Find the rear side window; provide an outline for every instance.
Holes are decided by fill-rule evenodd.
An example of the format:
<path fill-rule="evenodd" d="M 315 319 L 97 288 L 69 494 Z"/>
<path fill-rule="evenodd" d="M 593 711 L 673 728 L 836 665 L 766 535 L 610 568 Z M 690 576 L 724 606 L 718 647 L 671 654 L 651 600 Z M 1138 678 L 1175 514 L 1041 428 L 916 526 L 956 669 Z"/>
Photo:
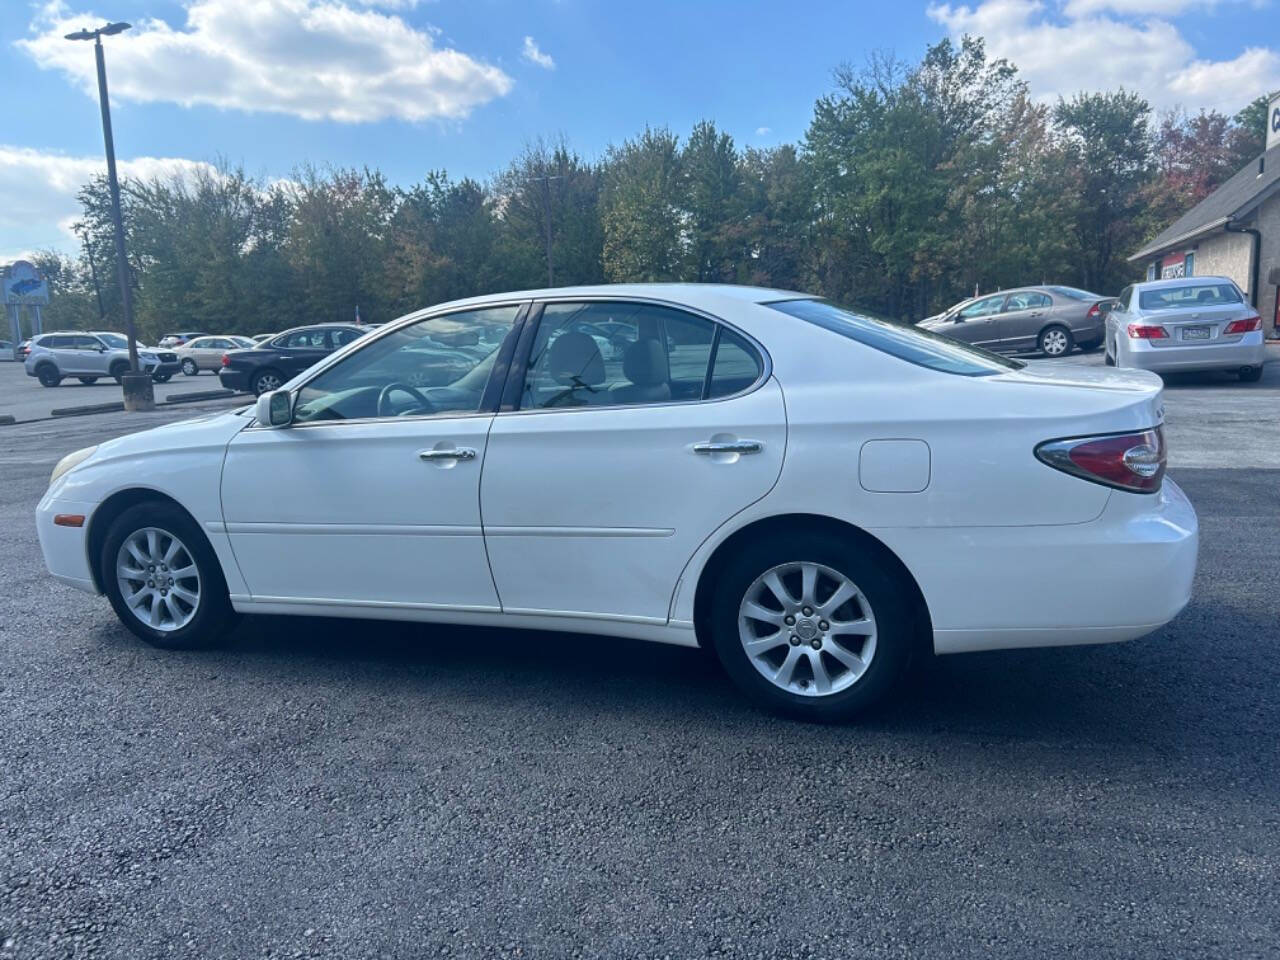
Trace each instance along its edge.
<path fill-rule="evenodd" d="M 1223 282 L 1210 283 L 1197 283 L 1143 290 L 1140 294 L 1140 306 L 1142 310 L 1159 310 L 1242 303 L 1241 294 L 1234 284 Z"/>
<path fill-rule="evenodd" d="M 822 300 L 804 299 L 773 302 L 765 305 L 902 360 L 937 371 L 966 376 L 986 376 L 1024 367 L 1025 363 L 982 350 L 918 327 L 911 327 L 881 319 Z"/>
<path fill-rule="evenodd" d="M 706 396 L 710 399 L 734 395 L 750 387 L 762 374 L 761 360 L 755 350 L 742 337 L 726 328 L 721 327 L 711 371 L 709 386 Z"/>
<path fill-rule="evenodd" d="M 348 344 L 359 338 L 363 334 L 359 331 L 344 329 L 337 329 L 330 332 L 334 349 Z"/>
<path fill-rule="evenodd" d="M 1024 310 L 1046 308 L 1051 307 L 1051 300 L 1046 294 L 1035 292 L 1023 292 L 1010 294 L 1003 310 L 1005 313 Z"/>

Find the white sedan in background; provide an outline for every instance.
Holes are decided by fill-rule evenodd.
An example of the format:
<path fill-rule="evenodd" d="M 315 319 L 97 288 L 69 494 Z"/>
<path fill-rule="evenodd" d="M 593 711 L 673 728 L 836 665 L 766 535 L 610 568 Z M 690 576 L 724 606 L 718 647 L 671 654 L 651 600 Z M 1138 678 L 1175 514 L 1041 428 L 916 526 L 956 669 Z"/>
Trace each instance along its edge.
<path fill-rule="evenodd" d="M 461 300 L 402 318 L 332 354 L 250 408 L 132 434 L 71 454 L 58 465 L 36 515 L 46 563 L 58 580 L 107 596 L 123 623 L 148 643 L 182 650 L 220 640 L 239 613 L 325 615 L 575 631 L 712 647 L 734 681 L 758 703 L 808 718 L 845 717 L 888 695 L 915 654 L 1127 640 L 1157 629 L 1187 604 L 1196 563 L 1198 526 L 1192 505 L 1165 475 L 1161 382 L 1153 374 L 1027 365 L 797 293 L 716 285 L 630 285 L 556 289 Z M 583 325 L 605 326 L 623 347 L 609 359 Z"/>
<path fill-rule="evenodd" d="M 1255 382 L 1261 379 L 1266 353 L 1261 318 L 1231 279 L 1212 276 L 1143 282 L 1125 288 L 1107 317 L 1105 340 L 1107 365 L 1169 373 L 1187 371 L 1223 370 L 1237 372 L 1242 381 Z"/>

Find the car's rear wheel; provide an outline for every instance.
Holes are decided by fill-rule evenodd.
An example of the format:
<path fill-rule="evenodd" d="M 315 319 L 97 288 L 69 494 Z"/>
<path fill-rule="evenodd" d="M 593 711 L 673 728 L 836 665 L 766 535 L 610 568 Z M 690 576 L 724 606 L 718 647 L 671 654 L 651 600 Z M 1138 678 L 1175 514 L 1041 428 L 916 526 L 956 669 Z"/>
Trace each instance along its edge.
<path fill-rule="evenodd" d="M 1097 339 L 1095 340 L 1086 341 L 1078 343 L 1078 348 L 1083 352 L 1091 352 L 1097 349 L 1102 343 L 1102 339 Z"/>
<path fill-rule="evenodd" d="M 196 376 L 199 372 L 198 366 L 192 358 L 187 358 L 182 361 L 182 372 L 187 376 Z"/>
<path fill-rule="evenodd" d="M 267 369 L 257 373 L 252 380 L 252 388 L 255 395 L 260 396 L 265 393 L 278 389 L 284 383 L 281 375 L 273 369 Z"/>
<path fill-rule="evenodd" d="M 1066 355 L 1072 349 L 1073 343 L 1072 335 L 1067 328 L 1057 325 L 1052 325 L 1044 329 L 1040 334 L 1038 340 L 1038 347 L 1041 353 L 1049 357 L 1056 357 Z"/>
<path fill-rule="evenodd" d="M 734 682 L 759 705 L 803 719 L 836 720 L 848 718 L 884 699 L 900 681 L 911 656 L 915 624 L 909 592 L 882 558 L 859 548 L 859 544 L 833 535 L 811 533 L 756 543 L 739 552 L 720 573 L 713 598 L 710 633 L 717 655 Z"/>
<path fill-rule="evenodd" d="M 130 366 L 127 361 L 119 361 L 111 365 L 109 372 L 110 376 L 120 385 L 125 374 L 129 372 Z"/>
<path fill-rule="evenodd" d="M 96 377 L 78 377 L 79 382 L 86 385 L 91 385 L 96 383 L 98 378 Z"/>
<path fill-rule="evenodd" d="M 186 513 L 172 504 L 152 501 L 130 507 L 113 521 L 104 540 L 99 560 L 100 580 L 118 617 L 129 630 L 149 644 L 166 649 L 194 649 L 221 641 L 235 619 L 220 565 L 202 532 Z"/>
<path fill-rule="evenodd" d="M 45 387 L 55 387 L 60 384 L 62 377 L 57 368 L 51 363 L 46 363 L 37 368 L 36 372 L 37 378 L 40 384 Z"/>
<path fill-rule="evenodd" d="M 1239 372 L 1239 377 L 1242 382 L 1258 382 L 1261 378 L 1263 374 L 1263 366 L 1244 367 Z"/>

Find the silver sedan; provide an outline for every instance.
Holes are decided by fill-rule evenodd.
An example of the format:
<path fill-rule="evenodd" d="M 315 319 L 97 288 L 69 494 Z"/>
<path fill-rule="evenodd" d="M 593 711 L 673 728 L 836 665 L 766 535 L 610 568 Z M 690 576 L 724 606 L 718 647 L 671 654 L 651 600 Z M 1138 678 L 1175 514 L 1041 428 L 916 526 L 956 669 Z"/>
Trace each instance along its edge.
<path fill-rule="evenodd" d="M 1238 372 L 1241 379 L 1248 382 L 1260 380 L 1265 359 L 1265 349 L 1261 318 L 1232 280 L 1221 277 L 1196 277 L 1138 283 L 1124 289 L 1107 318 L 1106 364 L 1162 372 L 1225 370 Z"/>

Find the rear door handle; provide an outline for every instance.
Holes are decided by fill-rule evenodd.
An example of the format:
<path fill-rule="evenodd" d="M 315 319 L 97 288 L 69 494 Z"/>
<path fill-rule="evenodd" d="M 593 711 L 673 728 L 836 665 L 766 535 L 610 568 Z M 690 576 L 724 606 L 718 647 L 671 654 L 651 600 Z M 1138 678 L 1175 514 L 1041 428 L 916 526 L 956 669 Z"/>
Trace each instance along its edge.
<path fill-rule="evenodd" d="M 476 459 L 476 449 L 462 447 L 450 449 L 432 449 L 420 451 L 418 455 L 419 459 L 424 461 L 455 460 L 469 461 Z"/>
<path fill-rule="evenodd" d="M 695 453 L 707 455 L 727 453 L 748 454 L 753 454 L 761 452 L 764 446 L 763 442 L 756 440 L 744 440 L 717 442 L 712 441 L 695 443 L 692 448 Z"/>

